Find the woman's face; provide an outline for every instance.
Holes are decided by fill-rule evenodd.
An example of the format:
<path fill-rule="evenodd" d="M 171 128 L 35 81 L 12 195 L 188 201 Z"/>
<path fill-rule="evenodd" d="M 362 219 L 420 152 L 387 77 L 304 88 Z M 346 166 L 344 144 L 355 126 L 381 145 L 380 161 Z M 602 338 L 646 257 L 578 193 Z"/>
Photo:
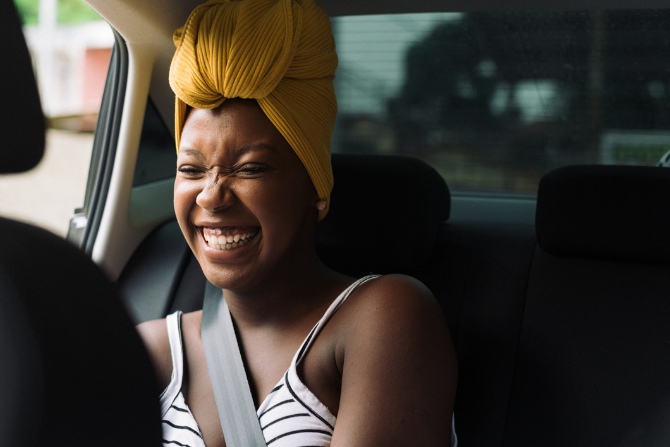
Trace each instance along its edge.
<path fill-rule="evenodd" d="M 290 146 L 253 100 L 232 99 L 213 110 L 192 109 L 186 118 L 178 155 L 174 197 L 175 210 L 181 230 L 209 280 L 219 287 L 230 290 L 249 291 L 300 262 L 313 245 L 313 236 L 317 218 L 316 204 L 318 197 L 304 167 Z"/>

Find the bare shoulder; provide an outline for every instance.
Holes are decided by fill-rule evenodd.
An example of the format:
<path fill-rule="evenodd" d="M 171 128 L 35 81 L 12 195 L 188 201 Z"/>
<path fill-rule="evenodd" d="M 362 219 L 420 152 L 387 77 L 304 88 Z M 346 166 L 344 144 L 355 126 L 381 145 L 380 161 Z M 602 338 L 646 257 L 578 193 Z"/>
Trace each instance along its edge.
<path fill-rule="evenodd" d="M 445 352 L 453 360 L 453 347 L 442 311 L 434 296 L 423 283 L 407 275 L 393 274 L 379 277 L 360 285 L 342 306 L 339 322 L 343 327 L 343 342 L 339 347 L 347 349 L 348 354 L 368 355 L 368 351 L 392 351 L 403 357 L 407 351 L 423 352 L 436 351 Z"/>
<path fill-rule="evenodd" d="M 136 326 L 136 328 L 146 348 L 152 362 L 160 388 L 163 389 L 169 384 L 172 371 L 172 361 L 166 321 L 165 319 L 158 319 L 142 323 Z"/>
<path fill-rule="evenodd" d="M 350 298 L 349 309 L 345 310 L 355 323 L 362 319 L 366 325 L 378 323 L 382 324 L 403 321 L 403 327 L 412 330 L 413 323 L 424 324 L 428 321 L 440 328 L 447 329 L 439 306 L 434 296 L 424 284 L 412 277 L 399 274 L 392 274 L 379 277 L 362 284 Z M 374 316 L 371 321 L 370 316 Z"/>
<path fill-rule="evenodd" d="M 342 311 L 338 329 L 337 358 L 341 359 L 342 380 L 338 422 L 331 446 L 403 445 L 448 445 L 457 374 L 456 356 L 441 309 L 429 289 L 419 281 L 405 275 L 388 275 L 364 283 L 353 293 L 338 312 Z"/>
<path fill-rule="evenodd" d="M 413 299 L 434 301 L 434 297 L 427 287 L 420 281 L 412 277 L 401 274 L 389 274 L 377 278 L 372 281 L 367 282 L 370 292 L 382 292 L 388 298 L 395 298 L 414 300 Z"/>

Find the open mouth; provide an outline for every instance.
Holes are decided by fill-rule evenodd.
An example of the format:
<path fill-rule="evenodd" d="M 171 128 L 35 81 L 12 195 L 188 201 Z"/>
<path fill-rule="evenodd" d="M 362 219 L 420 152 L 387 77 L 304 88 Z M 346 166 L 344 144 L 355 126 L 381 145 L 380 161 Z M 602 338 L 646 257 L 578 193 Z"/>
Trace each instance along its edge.
<path fill-rule="evenodd" d="M 259 227 L 232 227 L 220 228 L 200 227 L 203 238 L 209 247 L 219 250 L 232 250 L 243 246 L 247 244 L 259 233 L 260 229 Z"/>

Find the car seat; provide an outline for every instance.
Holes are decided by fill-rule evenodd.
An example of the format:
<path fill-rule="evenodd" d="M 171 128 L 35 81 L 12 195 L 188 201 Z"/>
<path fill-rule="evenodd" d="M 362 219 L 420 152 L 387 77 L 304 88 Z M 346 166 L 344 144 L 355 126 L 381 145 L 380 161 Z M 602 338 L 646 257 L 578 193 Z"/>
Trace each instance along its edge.
<path fill-rule="evenodd" d="M 159 394 L 150 362 L 137 333 L 123 308 L 115 287 L 95 264 L 74 246 L 47 231 L 23 223 L 0 218 L 0 366 L 0 379 L 3 385 L 0 394 L 0 445 L 24 446 L 65 445 L 72 446 L 161 445 Z M 13 2 L 0 2 L 0 61 L 0 93 L 3 109 L 0 127 L 3 139 L 0 155 L 0 173 L 19 172 L 29 169 L 38 163 L 44 150 L 44 122 L 30 59 Z M 31 206 L 41 206 L 38 199 Z"/>
<path fill-rule="evenodd" d="M 502 446 L 604 446 L 631 445 L 658 446 L 670 443 L 670 291 L 668 287 L 670 266 L 670 170 L 654 167 L 610 166 L 569 166 L 544 175 L 539 187 L 536 220 L 538 245 L 531 266 L 511 393 Z"/>

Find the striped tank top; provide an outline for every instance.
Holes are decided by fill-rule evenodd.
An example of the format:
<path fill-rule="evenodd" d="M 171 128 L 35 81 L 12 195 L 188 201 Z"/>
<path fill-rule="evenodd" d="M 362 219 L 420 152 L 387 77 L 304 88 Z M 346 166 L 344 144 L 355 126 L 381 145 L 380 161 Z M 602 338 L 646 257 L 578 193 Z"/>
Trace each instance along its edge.
<path fill-rule="evenodd" d="M 337 297 L 311 331 L 295 355 L 287 371 L 279 382 L 258 408 L 257 413 L 266 444 L 273 447 L 287 447 L 302 446 L 329 447 L 336 419 L 327 408 L 302 382 L 298 376 L 296 367 L 308 350 L 321 329 L 347 298 L 359 285 L 380 275 L 371 275 L 360 279 L 352 284 Z M 200 430 L 184 399 L 181 389 L 183 374 L 183 348 L 180 323 L 181 312 L 177 311 L 166 318 L 173 365 L 171 381 L 160 396 L 163 432 L 163 447 L 177 446 L 205 447 Z M 456 438 L 452 421 L 452 447 L 456 447 Z"/>

